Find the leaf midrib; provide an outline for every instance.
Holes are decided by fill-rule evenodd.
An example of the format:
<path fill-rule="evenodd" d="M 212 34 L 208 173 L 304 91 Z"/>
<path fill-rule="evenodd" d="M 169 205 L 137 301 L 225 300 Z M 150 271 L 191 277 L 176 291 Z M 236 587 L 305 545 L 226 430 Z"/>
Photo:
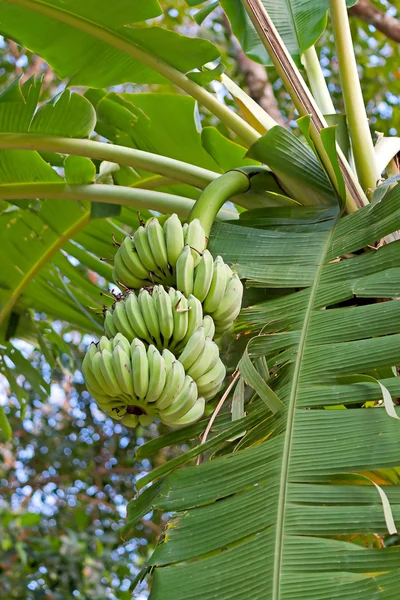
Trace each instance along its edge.
<path fill-rule="evenodd" d="M 280 596 L 280 587 L 283 547 L 283 541 L 288 481 L 288 476 L 294 424 L 294 420 L 299 381 L 306 340 L 309 328 L 314 302 L 325 261 L 334 230 L 335 224 L 328 235 L 311 291 L 308 305 L 306 311 L 293 374 L 293 379 L 288 408 L 287 423 L 283 448 L 282 463 L 280 482 L 276 530 L 276 540 L 275 544 L 273 578 L 272 585 L 272 600 L 279 600 Z"/>

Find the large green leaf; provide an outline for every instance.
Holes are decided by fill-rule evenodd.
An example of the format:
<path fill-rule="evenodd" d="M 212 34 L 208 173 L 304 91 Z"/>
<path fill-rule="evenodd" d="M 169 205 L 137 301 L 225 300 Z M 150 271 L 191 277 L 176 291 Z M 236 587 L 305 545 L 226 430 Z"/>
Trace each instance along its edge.
<path fill-rule="evenodd" d="M 301 66 L 300 60 L 302 53 L 314 44 L 322 34 L 326 26 L 327 18 L 327 12 L 329 8 L 329 0 L 261 0 L 264 6 L 292 56 L 299 66 Z M 249 57 L 256 61 L 269 66 L 271 61 L 256 31 L 249 18 L 241 0 L 220 0 L 220 4 L 229 18 L 233 32 L 239 40 L 243 49 Z M 355 4 L 354 0 L 347 0 L 347 6 Z"/>
<path fill-rule="evenodd" d="M 355 305 L 354 296 L 373 295 L 365 289 L 374 289 L 374 299 L 399 296 L 400 242 L 394 242 L 375 250 L 360 251 L 400 227 L 400 185 L 395 186 L 381 201 L 342 218 L 337 210 L 277 209 L 249 212 L 239 225 L 217 224 L 212 232 L 210 250 L 233 263 L 250 284 L 264 287 L 266 292 L 286 288 L 285 294 L 243 309 L 240 323 L 249 336 L 257 334 L 248 348 L 255 365 L 258 357 L 266 357 L 271 376 L 268 383 L 286 407 L 274 415 L 264 407 L 264 416 L 239 441 L 231 442 L 231 452 L 174 472 L 159 480 L 147 510 L 174 511 L 166 531 L 148 564 L 153 568 L 152 600 L 230 600 L 250 597 L 255 600 L 322 600 L 368 598 L 396 599 L 398 592 L 400 548 L 368 548 L 350 543 L 350 536 L 371 533 L 384 535 L 392 518 L 400 522 L 400 488 L 384 483 L 379 491 L 363 473 L 375 479 L 374 471 L 379 470 L 381 481 L 386 469 L 398 467 L 400 452 L 399 422 L 387 413 L 382 401 L 382 384 L 396 398 L 400 392 L 399 379 L 390 368 L 400 363 L 400 300 Z M 375 408 L 361 408 L 371 400 Z M 251 402 L 245 408 L 251 416 L 253 410 Z M 259 228 L 246 226 L 246 221 L 254 225 L 259 220 Z M 134 500 L 127 514 L 134 515 Z"/>
<path fill-rule="evenodd" d="M 164 77 L 141 61 L 140 57 L 143 52 L 159 58 L 180 71 L 186 72 L 218 58 L 219 54 L 215 47 L 206 40 L 188 38 L 161 28 L 132 26 L 133 23 L 158 16 L 161 11 L 158 3 L 154 0 L 121 0 L 115 5 L 107 0 L 69 0 L 65 3 L 58 0 L 0 0 L 0 33 L 13 39 L 42 56 L 56 71 L 60 78 L 69 77 L 74 85 L 87 85 L 101 88 L 125 82 L 144 83 L 156 83 L 165 82 Z"/>

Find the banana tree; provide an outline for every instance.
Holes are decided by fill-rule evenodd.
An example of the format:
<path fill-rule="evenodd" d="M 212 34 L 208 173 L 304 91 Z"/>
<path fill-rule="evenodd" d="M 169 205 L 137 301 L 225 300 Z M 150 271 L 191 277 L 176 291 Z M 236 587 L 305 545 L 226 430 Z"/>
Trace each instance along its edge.
<path fill-rule="evenodd" d="M 39 104 L 40 81 L 15 82 L 0 95 L 0 132 L 1 260 L 0 321 L 3 340 L 33 335 L 25 319 L 31 308 L 98 337 L 103 333 L 102 305 L 113 301 L 99 294 L 112 279 L 113 242 L 138 229 L 144 217 L 177 214 L 182 221 L 198 218 L 209 238 L 208 251 L 228 263 L 245 284 L 244 306 L 232 332 L 219 343 L 229 374 L 217 399 L 210 402 L 202 420 L 161 436 L 139 448 L 138 457 L 144 459 L 166 446 L 189 443 L 190 448 L 136 482 L 137 494 L 129 504 L 123 539 L 134 537 L 138 520 L 155 509 L 170 514 L 165 533 L 138 579 L 152 574 L 151 599 L 283 599 L 396 598 L 400 547 L 387 547 L 385 535 L 395 533 L 400 511 L 399 377 L 400 249 L 397 233 L 400 223 L 398 176 L 391 177 L 390 162 L 400 147 L 396 139 L 374 142 L 367 120 L 352 45 L 345 0 L 221 0 L 217 2 L 187 1 L 199 9 L 194 15 L 198 23 L 214 10 L 224 10 L 243 49 L 250 57 L 277 70 L 299 114 L 296 132 L 281 127 L 225 75 L 218 48 L 202 38 L 189 38 L 148 23 L 162 13 L 158 0 L 118 1 L 0 0 L 0 32 L 43 57 L 70 86 L 84 86 L 82 95 L 67 89 L 45 104 Z M 336 115 L 314 48 L 330 17 L 337 50 L 346 115 Z M 108 88 L 129 82 L 135 84 L 171 84 L 184 93 L 118 93 Z M 211 126 L 198 129 L 198 105 L 212 113 L 230 136 Z M 234 112 L 212 92 L 214 79 L 231 94 L 238 108 Z M 0 416 L 4 440 L 11 435 L 4 410 Z"/>

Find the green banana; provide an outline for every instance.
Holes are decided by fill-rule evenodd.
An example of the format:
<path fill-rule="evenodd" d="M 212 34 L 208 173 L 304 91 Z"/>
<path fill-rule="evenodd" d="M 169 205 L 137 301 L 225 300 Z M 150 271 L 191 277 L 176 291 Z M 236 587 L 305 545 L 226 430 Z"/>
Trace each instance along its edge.
<path fill-rule="evenodd" d="M 176 262 L 176 285 L 178 290 L 179 290 L 187 297 L 192 293 L 193 289 L 194 261 L 190 247 L 187 244 Z"/>
<path fill-rule="evenodd" d="M 194 296 L 190 295 L 188 298 L 188 309 L 189 307 L 188 316 L 188 326 L 186 334 L 182 342 L 179 346 L 180 348 L 182 344 L 186 344 L 195 331 L 202 325 L 203 315 L 203 311 L 201 302 Z"/>
<path fill-rule="evenodd" d="M 169 293 L 171 300 L 174 325 L 173 328 L 172 340 L 170 346 L 171 348 L 175 348 L 184 338 L 187 332 L 188 326 L 188 314 L 190 310 L 188 306 L 187 298 L 180 292 L 170 288 Z"/>
<path fill-rule="evenodd" d="M 125 298 L 124 302 L 127 318 L 131 327 L 134 331 L 136 335 L 135 336 L 140 338 L 144 340 L 149 343 L 151 343 L 151 337 L 148 330 L 140 308 L 139 302 L 135 293 L 129 293 Z"/>
<path fill-rule="evenodd" d="M 111 352 L 112 352 L 112 343 L 106 336 L 102 336 L 100 339 L 98 344 L 98 348 L 101 352 L 106 349 L 107 350 Z"/>
<path fill-rule="evenodd" d="M 115 336 L 118 332 L 114 324 L 111 311 L 107 309 L 104 314 L 104 329 L 105 335 L 109 338 L 111 338 Z"/>
<path fill-rule="evenodd" d="M 98 352 L 96 344 L 91 343 L 82 363 L 82 370 L 89 393 L 94 397 L 98 394 L 102 394 L 104 391 L 95 376 L 93 372 L 93 359 L 94 355 Z"/>
<path fill-rule="evenodd" d="M 155 308 L 157 312 L 160 329 L 163 340 L 163 345 L 167 346 L 171 337 L 172 337 L 174 330 L 174 322 L 171 301 L 169 294 L 165 290 L 163 286 L 159 285 L 160 286 L 154 286 L 152 297 Z"/>
<path fill-rule="evenodd" d="M 142 414 L 144 415 L 139 415 L 139 417 L 138 417 L 140 425 L 145 426 L 149 426 L 147 425 L 151 424 L 154 419 L 155 418 L 151 415 Z"/>
<path fill-rule="evenodd" d="M 174 268 L 178 259 L 184 248 L 184 238 L 182 226 L 180 219 L 176 214 L 172 214 L 164 223 L 164 232 L 165 236 L 168 261 L 169 265 Z"/>
<path fill-rule="evenodd" d="M 196 381 L 197 385 L 199 394 L 207 399 L 209 399 L 215 395 L 219 390 L 222 384 L 226 374 L 226 370 L 224 365 L 222 361 L 218 360 L 214 366 L 204 374 Z"/>
<path fill-rule="evenodd" d="M 199 220 L 200 219 L 195 219 L 189 223 L 187 231 L 186 240 L 186 244 L 190 246 L 192 250 L 192 254 L 194 261 L 195 268 L 199 263 L 203 252 L 206 247 L 207 242 L 204 230 Z"/>
<path fill-rule="evenodd" d="M 160 335 L 161 334 L 159 321 L 156 309 L 152 298 L 148 291 L 144 289 L 139 292 L 138 300 L 141 310 L 147 329 L 159 348 L 162 348 L 161 340 Z"/>
<path fill-rule="evenodd" d="M 119 398 L 125 395 L 120 386 L 113 367 L 112 354 L 109 350 L 104 350 L 101 354 L 101 361 L 99 361 L 100 368 L 105 379 L 107 383 L 114 392 L 113 396 Z"/>
<path fill-rule="evenodd" d="M 130 341 L 137 336 L 136 331 L 132 328 L 127 316 L 125 305 L 125 301 L 119 300 L 115 304 L 113 310 L 113 321 L 116 328 L 121 333 Z"/>
<path fill-rule="evenodd" d="M 112 352 L 112 360 L 115 374 L 117 378 L 119 385 L 123 392 L 135 400 L 136 399 L 134 391 L 132 375 L 132 370 L 130 357 L 130 353 L 128 353 L 119 345 L 117 345 Z"/>
<path fill-rule="evenodd" d="M 150 284 L 149 277 L 149 273 L 148 271 L 141 261 L 136 250 L 134 246 L 134 239 L 128 236 L 123 240 L 117 252 L 120 253 L 123 261 L 125 265 L 134 276 L 140 279 L 148 281 Z"/>
<path fill-rule="evenodd" d="M 105 378 L 103 374 L 103 369 L 104 369 L 103 365 L 102 356 L 100 352 L 95 352 L 97 353 L 93 356 L 92 365 L 92 371 L 95 378 L 98 382 L 104 393 L 109 396 L 114 397 L 118 396 L 118 391 L 116 392 L 114 387 L 110 385 Z"/>
<path fill-rule="evenodd" d="M 124 351 L 128 354 L 129 357 L 130 353 L 130 344 L 128 340 L 123 334 L 119 332 L 113 339 L 112 342 L 113 348 L 117 347 L 115 346 L 121 346 Z"/>
<path fill-rule="evenodd" d="M 134 389 L 136 396 L 141 399 L 145 398 L 147 393 L 149 382 L 149 369 L 146 349 L 143 343 L 139 339 L 135 338 L 131 345 L 131 354 L 132 374 Z"/>
<path fill-rule="evenodd" d="M 224 295 L 227 284 L 228 274 L 223 261 L 222 257 L 218 256 L 214 263 L 213 275 L 211 285 L 208 293 L 204 301 L 203 306 L 204 312 L 211 314 L 217 309 Z"/>
<path fill-rule="evenodd" d="M 194 272 L 194 276 L 193 295 L 197 297 L 202 302 L 204 301 L 210 289 L 213 276 L 214 264 L 212 254 L 206 249 L 205 249 L 199 262 Z"/>
<path fill-rule="evenodd" d="M 135 415 L 131 414 L 126 414 L 121 418 L 121 422 L 124 426 L 129 427 L 135 428 L 138 424 L 139 420 L 139 417 Z"/>
<path fill-rule="evenodd" d="M 196 381 L 209 370 L 215 365 L 219 358 L 219 349 L 216 343 L 211 340 L 210 338 L 206 337 L 205 342 L 203 349 L 193 364 L 187 370 L 187 374 L 189 375 Z"/>
<path fill-rule="evenodd" d="M 184 385 L 181 391 L 170 406 L 166 409 L 160 412 L 160 418 L 163 420 L 174 420 L 179 418 L 188 412 L 192 408 L 196 401 L 198 396 L 196 384 L 191 377 L 187 375 L 185 378 Z"/>
<path fill-rule="evenodd" d="M 243 286 L 237 274 L 234 274 L 228 283 L 223 297 L 217 309 L 213 312 L 211 314 L 214 320 L 224 320 L 237 311 L 236 317 L 240 310 L 243 293 Z"/>
<path fill-rule="evenodd" d="M 157 266 L 162 272 L 167 273 L 168 271 L 168 259 L 166 246 L 163 229 L 157 218 L 154 217 L 148 220 L 146 224 L 146 228 L 147 237 L 151 251 Z"/>
<path fill-rule="evenodd" d="M 121 284 L 126 287 L 131 288 L 139 288 L 145 285 L 145 281 L 135 276 L 129 269 L 125 264 L 120 253 L 117 252 L 114 257 L 114 263 L 112 275 L 113 279 L 117 285 Z"/>
<path fill-rule="evenodd" d="M 204 348 L 206 339 L 203 326 L 200 326 L 193 334 L 188 341 L 178 359 L 182 364 L 185 370 L 187 370 L 193 365 L 200 355 Z"/>
<path fill-rule="evenodd" d="M 174 360 L 171 366 L 167 371 L 166 382 L 162 393 L 156 403 L 156 408 L 161 411 L 166 409 L 171 404 L 181 391 L 183 387 L 185 379 L 185 371 L 183 366 L 178 360 Z M 164 356 L 164 350 L 163 355 Z"/>
<path fill-rule="evenodd" d="M 146 400 L 148 402 L 156 402 L 159 398 L 164 388 L 166 380 L 166 368 L 164 359 L 160 353 L 155 347 L 154 345 L 150 345 L 147 353 L 149 368 L 149 383 Z"/>
<path fill-rule="evenodd" d="M 139 257 L 142 263 L 146 269 L 150 272 L 158 273 L 157 264 L 151 250 L 148 238 L 146 229 L 141 225 L 134 233 L 134 243 Z M 161 275 L 160 273 L 157 274 Z"/>
<path fill-rule="evenodd" d="M 214 321 L 210 315 L 205 315 L 203 319 L 202 324 L 204 326 L 205 332 L 205 336 L 210 338 L 212 339 L 214 338 L 215 330 L 216 330 L 215 326 Z"/>
<path fill-rule="evenodd" d="M 192 407 L 186 414 L 179 418 L 176 418 L 165 423 L 169 425 L 175 427 L 180 427 L 187 426 L 196 422 L 203 416 L 205 408 L 205 399 L 200 396 Z"/>

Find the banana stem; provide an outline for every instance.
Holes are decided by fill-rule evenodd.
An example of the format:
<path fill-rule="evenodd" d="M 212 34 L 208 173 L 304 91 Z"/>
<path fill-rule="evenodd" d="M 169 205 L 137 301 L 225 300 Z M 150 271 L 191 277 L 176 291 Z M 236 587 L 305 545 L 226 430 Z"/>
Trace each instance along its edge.
<path fill-rule="evenodd" d="M 53 199 L 57 198 L 68 200 L 79 201 L 102 202 L 168 213 L 176 212 L 180 217 L 188 218 L 195 202 L 191 199 L 158 191 L 118 186 L 100 184 L 82 185 L 69 185 L 62 182 L 58 183 L 36 183 L 0 184 L 0 198 L 5 200 L 22 199 Z M 230 210 L 222 209 L 217 214 L 217 220 L 229 220 L 238 218 L 238 213 Z"/>
<path fill-rule="evenodd" d="M 205 188 L 200 197 L 196 202 L 190 214 L 189 221 L 192 221 L 198 217 L 207 237 L 208 238 L 214 221 L 224 203 L 237 194 L 245 193 L 250 187 L 250 177 L 242 171 L 238 170 L 233 170 L 222 175 L 216 180 L 211 183 Z"/>
<path fill-rule="evenodd" d="M 313 95 L 319 108 L 324 115 L 337 114 L 326 83 L 315 47 L 316 46 L 311 46 L 302 54 L 301 61 L 307 74 L 311 89 Z"/>

